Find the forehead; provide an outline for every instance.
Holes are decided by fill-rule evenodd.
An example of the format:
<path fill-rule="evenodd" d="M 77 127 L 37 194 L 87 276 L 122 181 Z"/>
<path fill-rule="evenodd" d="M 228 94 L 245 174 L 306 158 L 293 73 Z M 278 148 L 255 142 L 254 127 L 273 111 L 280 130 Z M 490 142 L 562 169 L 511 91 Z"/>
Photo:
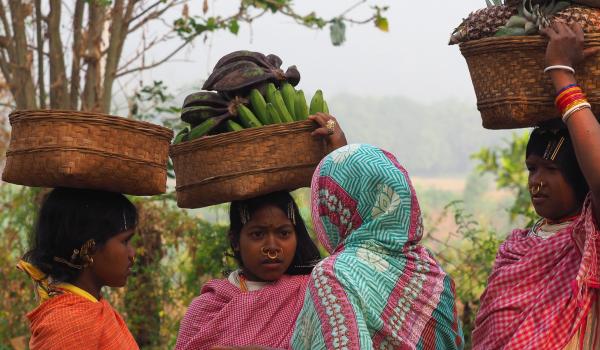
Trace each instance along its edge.
<path fill-rule="evenodd" d="M 255 210 L 250 219 L 247 225 L 254 224 L 258 224 L 273 223 L 275 222 L 280 223 L 284 221 L 287 223 L 291 222 L 284 211 L 275 205 L 268 204 L 262 206 Z"/>
<path fill-rule="evenodd" d="M 542 157 L 536 154 L 531 154 L 525 159 L 526 163 L 531 164 L 537 164 L 546 165 L 555 164 L 555 162 L 551 160 L 547 159 L 545 159 Z"/>

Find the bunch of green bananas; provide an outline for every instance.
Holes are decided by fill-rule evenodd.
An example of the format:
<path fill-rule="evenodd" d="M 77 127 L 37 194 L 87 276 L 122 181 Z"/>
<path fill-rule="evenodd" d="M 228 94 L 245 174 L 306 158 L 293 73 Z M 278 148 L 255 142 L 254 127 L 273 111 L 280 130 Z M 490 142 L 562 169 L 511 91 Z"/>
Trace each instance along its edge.
<path fill-rule="evenodd" d="M 308 115 L 323 112 L 330 113 L 321 90 L 317 90 L 308 106 L 303 91 L 294 89 L 300 79 L 300 74 L 295 66 L 291 66 L 284 74 L 280 68 L 282 61 L 277 55 L 265 55 L 249 51 L 236 51 L 221 58 L 217 63 L 213 72 L 204 85 L 202 89 L 218 91 L 202 91 L 186 96 L 180 118 L 190 125 L 176 134 L 173 144 L 199 138 L 203 136 L 241 130 L 271 124 L 293 122 L 307 119 Z"/>
<path fill-rule="evenodd" d="M 251 90 L 248 97 L 249 101 L 249 107 L 241 104 L 237 108 L 238 113 L 237 118 L 232 120 L 227 121 L 228 131 L 238 131 L 243 129 L 278 123 L 285 123 L 304 120 L 311 114 L 322 112 L 329 113 L 327 104 L 323 98 L 323 94 L 320 89 L 314 94 L 309 108 L 303 90 L 295 90 L 291 84 L 285 82 L 278 90 L 273 83 L 269 83 L 266 87 L 264 95 L 257 89 Z"/>

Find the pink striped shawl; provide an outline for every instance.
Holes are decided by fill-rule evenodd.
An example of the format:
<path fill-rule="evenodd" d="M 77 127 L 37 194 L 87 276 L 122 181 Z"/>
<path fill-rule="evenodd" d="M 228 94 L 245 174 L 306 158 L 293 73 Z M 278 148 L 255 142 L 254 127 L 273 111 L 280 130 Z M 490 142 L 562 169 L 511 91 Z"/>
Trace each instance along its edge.
<path fill-rule="evenodd" d="M 499 249 L 493 271 L 489 278 L 487 287 L 481 298 L 481 304 L 476 321 L 476 327 L 473 333 L 473 350 L 516 349 L 556 350 L 563 349 L 580 327 L 585 327 L 585 322 L 592 303 L 598 298 L 599 278 L 598 254 L 600 247 L 599 231 L 592 212 L 591 200 L 588 195 L 582 214 L 573 224 L 546 240 L 533 236 L 529 236 L 527 230 L 515 230 Z"/>
<path fill-rule="evenodd" d="M 203 286 L 200 296 L 194 299 L 190 305 L 181 323 L 175 350 L 200 350 L 209 349 L 216 345 L 229 346 L 240 346 L 257 345 L 276 348 L 289 348 L 289 343 L 297 317 L 303 304 L 308 276 L 292 276 L 284 275 L 280 280 L 257 291 L 244 292 L 226 280 L 213 280 Z"/>

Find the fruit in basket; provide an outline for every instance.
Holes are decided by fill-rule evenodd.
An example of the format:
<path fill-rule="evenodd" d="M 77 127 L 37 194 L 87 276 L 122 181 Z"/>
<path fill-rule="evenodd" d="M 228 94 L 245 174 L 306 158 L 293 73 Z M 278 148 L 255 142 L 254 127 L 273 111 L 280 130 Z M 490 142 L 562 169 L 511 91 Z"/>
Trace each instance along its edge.
<path fill-rule="evenodd" d="M 252 109 L 257 117 L 264 125 L 272 123 L 267 112 L 266 105 L 266 101 L 262 95 L 257 89 L 253 89 L 250 93 L 249 98 L 251 105 Z"/>
<path fill-rule="evenodd" d="M 216 128 L 225 120 L 230 116 L 221 116 L 212 118 L 206 120 L 200 124 L 192 128 L 189 133 L 189 140 L 193 140 L 209 134 L 212 130 Z"/>
<path fill-rule="evenodd" d="M 224 114 L 228 113 L 228 108 L 216 108 L 208 106 L 192 106 L 188 107 L 184 107 L 181 112 L 181 119 L 195 127 L 207 119 L 220 116 Z"/>
<path fill-rule="evenodd" d="M 173 141 L 173 144 L 177 144 L 188 140 L 190 128 L 186 127 L 185 128 L 178 132 Z"/>
<path fill-rule="evenodd" d="M 303 120 L 307 119 L 308 115 L 308 108 L 305 97 L 304 93 L 301 89 L 296 92 L 295 100 L 294 109 L 295 107 L 295 112 L 294 114 L 296 118 L 296 120 Z"/>
<path fill-rule="evenodd" d="M 269 62 L 270 63 L 275 67 L 280 68 L 283 62 L 282 61 L 280 57 L 274 54 L 270 54 L 266 56 L 266 57 Z"/>
<path fill-rule="evenodd" d="M 192 126 L 180 131 L 175 139 L 176 143 L 199 138 L 199 137 L 263 126 L 268 124 L 287 123 L 307 119 L 310 111 L 303 90 L 296 91 L 294 87 L 300 81 L 300 74 L 296 66 L 290 66 L 285 72 L 280 68 L 283 62 L 277 55 L 248 51 L 236 51 L 222 57 L 217 63 L 214 70 L 204 84 L 203 89 L 217 91 L 203 91 L 191 94 L 185 98 L 181 114 L 181 119 Z M 319 89 L 311 102 L 311 113 L 327 111 L 327 106 Z"/>
<path fill-rule="evenodd" d="M 273 104 L 271 103 L 267 103 L 267 111 L 269 115 L 269 118 L 275 123 L 283 123 L 283 122 L 277 110 Z"/>
<path fill-rule="evenodd" d="M 500 27 L 506 24 L 510 18 L 518 13 L 516 6 L 494 5 L 473 12 L 455 29 L 451 36 L 449 44 L 451 45 L 471 40 L 476 40 L 481 38 L 493 36 Z"/>
<path fill-rule="evenodd" d="M 294 120 L 292 116 L 288 110 L 283 99 L 281 92 L 277 89 L 272 95 L 272 100 L 268 101 L 273 104 L 273 105 L 277 111 L 281 119 L 284 123 L 291 122 L 295 121 Z"/>
<path fill-rule="evenodd" d="M 311 115 L 324 111 L 323 104 L 324 103 L 323 94 L 321 90 L 317 90 L 313 96 L 311 100 L 310 107 L 309 111 Z"/>
<path fill-rule="evenodd" d="M 238 113 L 239 119 L 244 127 L 248 128 L 259 127 L 264 125 L 257 119 L 257 118 L 252 111 L 242 104 L 241 103 L 238 107 Z"/>
<path fill-rule="evenodd" d="M 244 50 L 235 51 L 222 57 L 216 64 L 213 70 L 215 71 L 220 68 L 235 62 L 239 62 L 243 61 L 248 62 L 252 62 L 262 67 L 267 68 L 273 67 L 273 66 L 266 56 L 262 53 Z"/>
<path fill-rule="evenodd" d="M 234 121 L 230 120 L 227 120 L 227 130 L 230 131 L 240 131 L 244 129 L 244 127 Z"/>
<path fill-rule="evenodd" d="M 282 60 L 277 56 L 273 54 L 266 56 L 261 53 L 249 51 L 235 51 L 221 58 L 217 63 L 213 71 L 204 84 L 202 89 L 207 90 L 215 90 L 232 97 L 238 95 L 246 95 L 251 89 L 259 87 L 265 83 L 272 82 L 278 83 L 287 81 L 293 85 L 297 85 L 300 80 L 300 74 L 295 66 L 289 67 L 285 73 L 281 68 Z"/>
<path fill-rule="evenodd" d="M 289 83 L 283 83 L 280 90 L 287 110 L 291 116 L 293 120 L 298 120 L 296 116 L 295 115 L 295 109 L 296 91 L 293 86 Z"/>
<path fill-rule="evenodd" d="M 199 106 L 203 105 L 218 108 L 227 108 L 229 101 L 219 94 L 215 92 L 205 91 L 201 91 L 189 95 L 184 99 L 183 107 Z"/>
<path fill-rule="evenodd" d="M 566 1 L 545 1 L 519 0 L 518 4 L 513 1 L 503 5 L 497 4 L 500 0 L 496 0 L 495 5 L 471 13 L 451 35 L 450 44 L 452 44 L 494 36 L 503 36 L 526 35 L 539 33 L 539 29 L 549 24 L 554 19 L 562 20 L 568 24 L 578 22 L 586 33 L 600 32 L 600 9 L 592 7 L 573 5 Z"/>
<path fill-rule="evenodd" d="M 291 66 L 285 71 L 285 76 L 287 80 L 292 86 L 296 86 L 299 82 L 301 78 L 300 74 L 296 66 L 294 65 L 295 66 Z"/>

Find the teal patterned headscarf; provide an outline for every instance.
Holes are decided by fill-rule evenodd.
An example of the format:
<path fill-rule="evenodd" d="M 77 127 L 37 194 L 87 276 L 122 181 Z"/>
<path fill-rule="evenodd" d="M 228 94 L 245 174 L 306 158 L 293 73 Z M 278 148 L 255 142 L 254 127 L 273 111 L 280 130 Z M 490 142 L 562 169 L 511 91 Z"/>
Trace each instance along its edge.
<path fill-rule="evenodd" d="M 373 146 L 356 144 L 343 147 L 333 152 L 324 159 L 315 172 L 311 186 L 313 223 L 320 241 L 332 255 L 315 267 L 307 291 L 303 308 L 298 318 L 292 344 L 295 349 L 462 349 L 463 339 L 455 307 L 453 283 L 425 248 L 418 244 L 423 232 L 421 215 L 416 195 L 406 171 L 391 154 Z"/>

